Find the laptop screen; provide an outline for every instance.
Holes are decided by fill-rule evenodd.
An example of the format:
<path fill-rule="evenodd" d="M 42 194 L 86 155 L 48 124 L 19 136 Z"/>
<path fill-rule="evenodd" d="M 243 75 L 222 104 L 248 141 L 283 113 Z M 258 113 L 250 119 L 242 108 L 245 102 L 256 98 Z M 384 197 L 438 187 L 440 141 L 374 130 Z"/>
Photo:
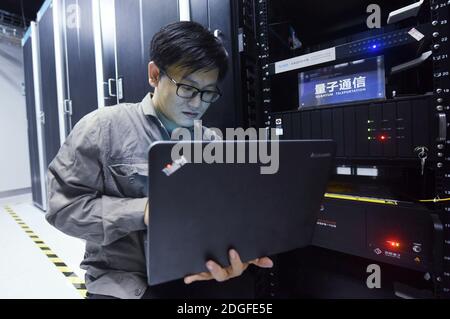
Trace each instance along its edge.
<path fill-rule="evenodd" d="M 385 90 L 385 79 L 384 56 L 365 59 L 334 65 L 299 73 L 299 108 L 327 105 L 378 99 L 384 99 L 386 95 Z"/>

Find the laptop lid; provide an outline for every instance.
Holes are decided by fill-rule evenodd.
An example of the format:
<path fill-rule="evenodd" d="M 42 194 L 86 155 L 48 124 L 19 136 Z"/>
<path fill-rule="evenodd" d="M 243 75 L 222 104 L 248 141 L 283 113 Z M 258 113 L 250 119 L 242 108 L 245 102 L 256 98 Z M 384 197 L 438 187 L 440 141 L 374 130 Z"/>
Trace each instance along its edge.
<path fill-rule="evenodd" d="M 267 170 L 267 158 L 259 157 L 256 163 L 250 154 L 256 150 L 264 152 L 259 141 L 216 141 L 212 143 L 197 141 L 182 142 L 177 147 L 184 147 L 177 158 L 172 158 L 171 154 L 176 141 L 164 141 L 153 143 L 149 151 L 149 203 L 150 211 L 148 231 L 147 262 L 149 286 L 181 278 L 187 275 L 207 271 L 205 264 L 211 258 L 224 267 L 229 266 L 228 251 L 231 247 L 237 250 L 243 262 L 303 247 L 310 244 L 325 190 L 335 152 L 334 142 L 328 140 L 304 141 L 287 141 L 278 141 L 277 148 L 268 146 L 272 154 L 272 169 Z M 215 159 L 224 158 L 223 163 L 205 163 L 212 146 L 216 147 L 214 155 L 220 154 Z M 203 151 L 204 159 L 195 158 L 200 163 L 193 163 L 195 149 Z M 274 173 L 262 175 L 262 168 L 266 167 L 266 171 L 273 171 L 278 160 L 278 170 Z M 237 160 L 244 149 L 246 153 L 245 162 Z"/>

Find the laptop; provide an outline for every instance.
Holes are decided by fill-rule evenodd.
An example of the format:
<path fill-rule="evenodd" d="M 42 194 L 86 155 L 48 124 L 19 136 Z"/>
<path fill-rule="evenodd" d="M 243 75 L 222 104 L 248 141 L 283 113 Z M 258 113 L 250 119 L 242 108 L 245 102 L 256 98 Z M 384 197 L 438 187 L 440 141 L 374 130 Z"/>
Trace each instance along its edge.
<path fill-rule="evenodd" d="M 328 140 L 284 140 L 277 142 L 276 147 L 263 141 L 216 141 L 212 142 L 192 141 L 183 142 L 161 141 L 152 144 L 148 153 L 149 173 L 148 185 L 150 210 L 146 252 L 147 259 L 148 284 L 152 286 L 183 278 L 187 275 L 208 271 L 204 263 L 211 258 L 224 267 L 229 266 L 228 251 L 232 248 L 237 250 L 243 262 L 292 250 L 310 245 L 317 218 L 323 199 L 335 154 L 335 142 Z M 264 151 L 272 157 L 270 163 L 265 155 Z"/>

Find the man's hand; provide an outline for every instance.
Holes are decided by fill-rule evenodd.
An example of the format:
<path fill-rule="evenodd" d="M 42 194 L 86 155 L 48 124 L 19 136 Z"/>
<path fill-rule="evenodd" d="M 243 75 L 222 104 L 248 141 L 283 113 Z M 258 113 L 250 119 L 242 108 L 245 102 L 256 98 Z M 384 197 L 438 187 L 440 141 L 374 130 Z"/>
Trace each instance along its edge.
<path fill-rule="evenodd" d="M 149 203 L 147 200 L 147 203 L 145 207 L 144 216 L 144 221 L 145 225 L 149 226 L 148 225 L 149 221 Z"/>
<path fill-rule="evenodd" d="M 251 264 L 255 265 L 262 268 L 269 268 L 273 267 L 273 263 L 271 259 L 267 257 L 264 257 L 253 260 L 243 264 L 236 250 L 232 249 L 229 252 L 229 256 L 231 265 L 227 268 L 223 268 L 218 264 L 211 260 L 206 263 L 206 267 L 211 271 L 209 272 L 203 272 L 198 274 L 187 276 L 184 279 L 185 284 L 189 284 L 196 281 L 202 281 L 214 279 L 219 282 L 221 282 L 240 276 L 247 268 Z"/>

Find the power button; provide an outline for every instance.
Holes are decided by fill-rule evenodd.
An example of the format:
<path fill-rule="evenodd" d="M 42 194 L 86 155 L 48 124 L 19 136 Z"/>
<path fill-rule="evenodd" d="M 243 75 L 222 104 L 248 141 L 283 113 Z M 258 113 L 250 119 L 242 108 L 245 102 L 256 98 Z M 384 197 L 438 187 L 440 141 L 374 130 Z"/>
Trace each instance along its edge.
<path fill-rule="evenodd" d="M 420 253 L 422 249 L 421 246 L 417 245 L 414 245 L 413 248 L 412 248 L 415 253 Z"/>

